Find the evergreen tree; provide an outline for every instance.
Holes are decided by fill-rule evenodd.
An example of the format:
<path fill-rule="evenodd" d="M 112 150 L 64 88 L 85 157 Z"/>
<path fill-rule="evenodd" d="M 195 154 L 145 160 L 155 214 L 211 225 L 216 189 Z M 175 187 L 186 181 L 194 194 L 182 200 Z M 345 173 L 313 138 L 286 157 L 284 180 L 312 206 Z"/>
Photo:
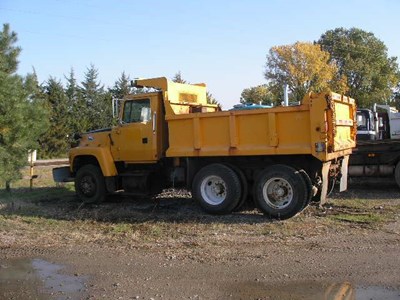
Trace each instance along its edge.
<path fill-rule="evenodd" d="M 0 179 L 5 185 L 8 191 L 10 188 L 10 183 L 20 177 L 20 169 L 27 164 L 27 158 L 28 150 L 38 148 L 38 138 L 47 128 L 47 118 L 46 111 L 43 107 L 43 99 L 40 98 L 39 86 L 35 74 L 28 75 L 25 79 L 15 73 L 18 66 L 17 58 L 20 52 L 20 48 L 13 45 L 17 42 L 17 34 L 10 31 L 9 24 L 4 24 L 3 30 L 0 34 Z"/>
<path fill-rule="evenodd" d="M 172 79 L 173 82 L 180 83 L 188 83 L 187 81 L 182 78 L 181 71 L 178 71 L 174 76 Z"/>
<path fill-rule="evenodd" d="M 127 76 L 123 71 L 121 75 L 121 76 L 115 83 L 113 87 L 114 88 L 109 89 L 110 94 L 111 93 L 113 109 L 114 120 L 116 123 L 120 109 L 122 99 L 127 95 L 131 93 L 130 80 L 129 75 Z"/>
<path fill-rule="evenodd" d="M 122 72 L 121 76 L 115 83 L 113 87 L 114 88 L 109 89 L 109 90 L 114 98 L 117 99 L 123 99 L 123 97 L 130 93 L 130 79 L 128 74 L 128 76 L 124 73 L 126 72 Z"/>
<path fill-rule="evenodd" d="M 79 97 L 79 88 L 76 82 L 75 74 L 73 69 L 71 68 L 69 75 L 69 77 L 64 76 L 67 81 L 67 82 L 65 90 L 65 94 L 70 102 L 73 103 L 78 101 Z"/>
<path fill-rule="evenodd" d="M 82 90 L 77 84 L 74 71 L 75 70 L 71 69 L 68 77 L 65 77 L 67 81 L 65 91 L 68 101 L 68 117 L 70 121 L 71 133 L 81 133 L 87 131 L 90 126 L 90 123 L 86 104 L 82 94 Z M 72 136 L 69 137 L 72 138 Z"/>
<path fill-rule="evenodd" d="M 50 77 L 44 88 L 44 92 L 46 96 L 46 104 L 50 113 L 49 117 L 50 127 L 48 131 L 40 138 L 41 148 L 44 157 L 58 157 L 65 156 L 69 148 L 69 136 L 71 136 L 73 132 L 71 121 L 74 119 L 70 117 L 69 111 L 71 110 L 66 93 L 63 86 L 60 81 L 52 77 Z"/>
<path fill-rule="evenodd" d="M 221 109 L 222 106 L 214 97 L 208 90 L 206 93 L 206 95 L 207 103 L 210 104 L 212 104 L 220 106 Z"/>
<path fill-rule="evenodd" d="M 8 74 L 12 74 L 16 72 L 18 64 L 19 63 L 17 59 L 21 51 L 21 48 L 13 45 L 17 42 L 17 34 L 14 32 L 10 32 L 10 28 L 9 24 L 3 24 L 3 30 L 0 34 L 0 71 Z"/>
<path fill-rule="evenodd" d="M 98 71 L 93 64 L 86 71 L 84 81 L 80 84 L 82 84 L 81 90 L 83 99 L 86 106 L 85 113 L 88 118 L 89 122 L 89 126 L 85 130 L 92 130 L 110 126 L 112 123 L 112 98 L 111 93 L 107 93 L 104 91 L 104 87 L 98 80 Z"/>

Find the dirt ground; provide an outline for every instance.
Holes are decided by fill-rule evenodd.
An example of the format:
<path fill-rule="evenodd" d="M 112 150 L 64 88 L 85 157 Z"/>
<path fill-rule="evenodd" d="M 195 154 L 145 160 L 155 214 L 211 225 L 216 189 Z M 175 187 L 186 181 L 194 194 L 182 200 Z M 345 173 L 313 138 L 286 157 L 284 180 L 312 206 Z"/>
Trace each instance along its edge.
<path fill-rule="evenodd" d="M 114 197 L 101 205 L 83 206 L 76 198 L 70 186 L 56 188 L 38 184 L 32 192 L 20 186 L 10 195 L 0 193 L 0 299 L 400 299 L 400 189 L 390 181 L 352 181 L 347 192 L 331 195 L 330 203 L 324 209 L 313 205 L 295 217 L 284 221 L 270 221 L 250 205 L 246 210 L 225 216 L 211 216 L 203 213 L 187 192 L 168 191 L 156 199 L 132 199 L 128 197 Z"/>

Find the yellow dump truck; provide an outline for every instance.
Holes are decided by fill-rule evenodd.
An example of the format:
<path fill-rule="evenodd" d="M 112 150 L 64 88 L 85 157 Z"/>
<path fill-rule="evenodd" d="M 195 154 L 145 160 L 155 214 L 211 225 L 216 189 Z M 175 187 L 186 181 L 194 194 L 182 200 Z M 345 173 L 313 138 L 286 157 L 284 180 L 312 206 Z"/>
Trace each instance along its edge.
<path fill-rule="evenodd" d="M 355 146 L 356 126 L 355 120 L 356 112 L 354 99 L 334 93 L 310 94 L 305 97 L 300 105 L 246 110 L 221 111 L 220 106 L 207 104 L 205 84 L 183 84 L 171 82 L 165 78 L 135 80 L 135 86 L 152 88 L 152 92 L 127 95 L 123 102 L 118 126 L 82 134 L 78 145 L 69 151 L 70 167 L 54 169 L 54 177 L 56 181 L 74 180 L 77 196 L 85 202 L 95 202 L 104 200 L 108 194 L 122 191 L 135 195 L 154 195 L 169 187 L 184 187 L 192 191 L 192 195 L 207 212 L 217 214 L 229 213 L 240 208 L 247 199 L 253 198 L 258 207 L 271 218 L 289 218 L 305 208 L 312 199 L 325 203 L 331 180 L 339 179 L 341 191 L 347 189 L 347 168 L 349 156 Z"/>

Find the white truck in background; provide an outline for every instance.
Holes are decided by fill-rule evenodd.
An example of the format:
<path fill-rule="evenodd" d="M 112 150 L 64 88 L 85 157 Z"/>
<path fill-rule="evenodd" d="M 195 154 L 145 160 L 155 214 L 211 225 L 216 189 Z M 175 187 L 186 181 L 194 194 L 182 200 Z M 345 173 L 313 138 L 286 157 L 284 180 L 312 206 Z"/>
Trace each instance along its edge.
<path fill-rule="evenodd" d="M 395 108 L 388 105 L 381 105 L 375 104 L 372 109 L 357 109 L 357 143 L 352 155 L 350 156 L 349 165 L 349 177 L 381 177 L 394 178 L 400 188 L 400 112 Z"/>

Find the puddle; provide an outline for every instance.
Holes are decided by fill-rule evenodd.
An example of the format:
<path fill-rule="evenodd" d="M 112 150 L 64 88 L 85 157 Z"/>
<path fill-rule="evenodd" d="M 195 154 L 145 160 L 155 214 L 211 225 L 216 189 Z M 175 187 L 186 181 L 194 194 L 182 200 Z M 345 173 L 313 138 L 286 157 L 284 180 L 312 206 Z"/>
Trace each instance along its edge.
<path fill-rule="evenodd" d="M 9 260 L 0 262 L 0 299 L 41 299 L 45 300 L 50 299 L 64 300 L 69 299 L 81 299 L 85 292 L 85 288 L 84 283 L 87 278 L 83 276 L 78 276 L 63 274 L 62 271 L 64 267 L 41 259 L 25 259 L 21 260 Z"/>
<path fill-rule="evenodd" d="M 366 287 L 362 286 L 356 286 L 346 282 L 344 283 L 338 283 L 326 284 L 314 282 L 308 282 L 296 283 L 288 285 L 282 285 L 278 284 L 270 287 L 268 284 L 250 282 L 236 284 L 231 293 L 231 299 L 265 299 L 296 300 L 314 299 L 331 300 L 400 300 L 400 290 L 398 290 L 377 286 L 370 286 Z"/>

